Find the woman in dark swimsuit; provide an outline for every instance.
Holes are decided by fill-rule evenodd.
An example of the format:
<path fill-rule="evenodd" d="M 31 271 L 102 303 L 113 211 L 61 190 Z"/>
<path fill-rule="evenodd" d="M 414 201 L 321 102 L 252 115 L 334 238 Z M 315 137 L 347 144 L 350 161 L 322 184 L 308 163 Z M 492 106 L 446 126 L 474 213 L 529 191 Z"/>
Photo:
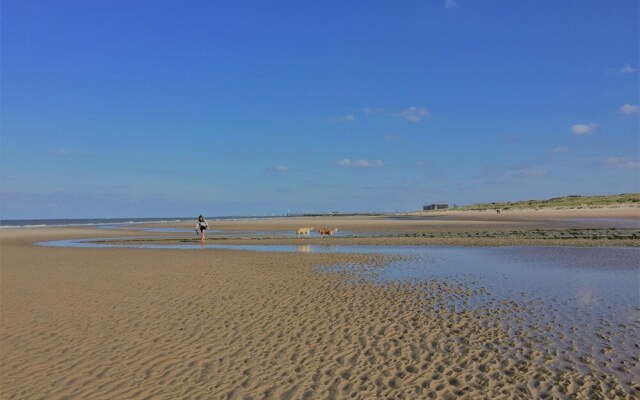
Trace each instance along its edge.
<path fill-rule="evenodd" d="M 199 231 L 201 243 L 205 243 L 205 231 L 209 228 L 208 223 L 205 218 L 201 215 L 200 215 L 197 222 L 196 227 L 196 234 Z"/>

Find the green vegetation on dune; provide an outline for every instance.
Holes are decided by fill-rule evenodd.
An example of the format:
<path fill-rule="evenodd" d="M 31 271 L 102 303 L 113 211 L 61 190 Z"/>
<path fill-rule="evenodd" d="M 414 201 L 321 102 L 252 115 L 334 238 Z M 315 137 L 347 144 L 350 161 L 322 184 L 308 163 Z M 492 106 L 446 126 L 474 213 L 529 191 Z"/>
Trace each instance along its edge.
<path fill-rule="evenodd" d="M 618 206 L 627 205 L 640 206 L 640 193 L 628 193 L 626 194 L 594 196 L 585 196 L 575 195 L 560 197 L 556 197 L 545 200 L 534 200 L 510 202 L 485 203 L 466 206 L 457 207 L 456 210 L 476 210 L 499 209 L 505 210 L 512 209 L 529 209 L 552 208 L 566 209 L 571 208 L 596 208 L 608 206 Z"/>

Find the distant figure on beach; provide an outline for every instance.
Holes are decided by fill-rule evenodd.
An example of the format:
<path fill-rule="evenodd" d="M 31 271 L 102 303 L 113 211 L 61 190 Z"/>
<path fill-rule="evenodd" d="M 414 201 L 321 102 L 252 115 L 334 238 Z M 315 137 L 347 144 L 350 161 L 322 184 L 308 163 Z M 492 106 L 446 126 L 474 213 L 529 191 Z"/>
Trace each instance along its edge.
<path fill-rule="evenodd" d="M 500 214 L 500 209 L 496 209 L 497 214 Z"/>
<path fill-rule="evenodd" d="M 196 227 L 196 233 L 200 235 L 200 239 L 201 243 L 205 243 L 205 232 L 208 228 L 209 227 L 208 223 L 205 218 L 201 215 L 200 215 L 197 222 Z"/>

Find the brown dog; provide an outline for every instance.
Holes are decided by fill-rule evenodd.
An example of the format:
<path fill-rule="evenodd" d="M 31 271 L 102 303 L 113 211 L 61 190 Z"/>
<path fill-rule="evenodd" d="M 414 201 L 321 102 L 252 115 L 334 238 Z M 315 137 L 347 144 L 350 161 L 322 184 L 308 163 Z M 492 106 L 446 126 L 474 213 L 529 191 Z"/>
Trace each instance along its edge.
<path fill-rule="evenodd" d="M 323 236 L 330 236 L 337 232 L 338 230 L 338 228 L 331 229 L 325 228 L 320 228 L 319 231 L 320 235 Z"/>

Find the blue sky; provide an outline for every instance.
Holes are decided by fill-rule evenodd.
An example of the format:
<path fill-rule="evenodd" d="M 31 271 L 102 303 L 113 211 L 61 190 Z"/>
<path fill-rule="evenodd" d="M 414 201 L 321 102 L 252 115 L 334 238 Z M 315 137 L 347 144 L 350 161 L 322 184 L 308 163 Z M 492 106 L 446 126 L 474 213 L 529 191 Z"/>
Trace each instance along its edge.
<path fill-rule="evenodd" d="M 639 0 L 515 1 L 511 0 L 333 1 L 76 1 L 6 0 L 2 1 L 0 214 L 1 218 L 57 218 L 264 215 L 306 211 L 404 211 L 420 209 L 425 202 L 469 203 L 640 191 L 639 66 Z"/>

